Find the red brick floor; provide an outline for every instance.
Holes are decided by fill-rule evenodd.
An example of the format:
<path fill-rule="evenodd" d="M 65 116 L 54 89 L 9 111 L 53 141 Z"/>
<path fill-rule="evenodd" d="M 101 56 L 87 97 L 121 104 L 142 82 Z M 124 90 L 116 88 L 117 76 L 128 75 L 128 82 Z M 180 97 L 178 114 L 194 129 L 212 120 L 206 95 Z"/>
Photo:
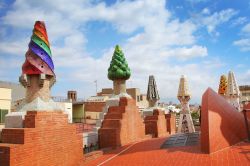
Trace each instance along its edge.
<path fill-rule="evenodd" d="M 160 149 L 160 147 L 167 138 L 157 138 L 137 143 L 128 145 L 118 149 L 111 151 L 94 160 L 83 164 L 87 166 L 97 165 L 118 166 L 141 166 L 139 165 L 148 166 L 162 166 L 160 165 L 169 166 L 179 166 L 183 165 L 188 166 L 196 166 L 194 165 L 201 166 L 199 165 L 206 166 L 245 166 L 250 165 L 250 143 L 245 143 L 243 142 L 233 146 L 214 153 L 209 155 L 201 153 L 199 146 L 176 147 L 165 149 Z M 129 148 L 118 155 L 117 154 L 124 150 L 124 149 Z"/>

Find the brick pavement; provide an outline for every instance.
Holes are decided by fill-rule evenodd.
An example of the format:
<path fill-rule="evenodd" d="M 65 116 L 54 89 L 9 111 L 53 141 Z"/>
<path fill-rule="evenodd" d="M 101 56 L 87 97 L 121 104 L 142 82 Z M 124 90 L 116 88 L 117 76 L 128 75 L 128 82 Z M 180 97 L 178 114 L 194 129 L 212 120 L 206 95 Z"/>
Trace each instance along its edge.
<path fill-rule="evenodd" d="M 118 149 L 111 151 L 96 159 L 89 162 L 83 164 L 89 166 L 97 165 L 103 163 L 102 165 L 113 166 L 138 166 L 142 165 L 149 166 L 159 166 L 163 165 L 168 166 L 177 166 L 186 164 L 187 166 L 191 165 L 193 166 L 197 165 L 208 166 L 245 166 L 250 165 L 250 143 L 242 142 L 238 144 L 233 146 L 211 154 L 207 154 L 201 153 L 199 146 L 195 146 L 177 147 L 166 149 L 160 149 L 160 147 L 165 140 L 166 142 L 166 137 L 164 138 L 158 138 L 152 139 L 134 144 L 127 145 Z M 129 146 L 131 146 L 129 149 L 107 162 L 104 161 L 114 156 Z"/>

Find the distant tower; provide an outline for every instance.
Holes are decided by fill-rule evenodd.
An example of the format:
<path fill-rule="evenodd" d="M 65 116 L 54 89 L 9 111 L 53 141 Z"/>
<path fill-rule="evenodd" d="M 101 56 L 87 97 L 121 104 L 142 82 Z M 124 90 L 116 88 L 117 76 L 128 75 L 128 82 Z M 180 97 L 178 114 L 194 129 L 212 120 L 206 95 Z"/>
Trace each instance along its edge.
<path fill-rule="evenodd" d="M 159 96 L 158 92 L 157 87 L 154 76 L 152 75 L 150 75 L 149 78 L 148 86 L 147 95 L 147 99 L 149 102 L 149 107 L 153 107 L 157 106 L 157 101 L 160 99 Z"/>
<path fill-rule="evenodd" d="M 233 105 L 239 112 L 240 110 L 240 101 L 239 103 L 240 93 L 239 88 L 237 83 L 233 72 L 231 71 L 229 71 L 228 76 L 228 84 L 226 90 L 226 97 L 227 101 Z"/>
<path fill-rule="evenodd" d="M 178 129 L 178 133 L 182 132 L 185 133 L 190 132 L 188 133 L 195 132 L 195 131 L 192 119 L 190 112 L 189 104 L 190 96 L 191 96 L 189 90 L 188 91 L 188 86 L 186 77 L 182 75 L 180 79 L 178 94 L 177 96 L 179 101 L 180 101 L 182 107 L 181 109 L 179 122 Z"/>
<path fill-rule="evenodd" d="M 227 77 L 225 75 L 221 75 L 220 80 L 219 89 L 218 90 L 218 94 L 219 94 L 223 96 L 225 96 L 227 87 Z"/>

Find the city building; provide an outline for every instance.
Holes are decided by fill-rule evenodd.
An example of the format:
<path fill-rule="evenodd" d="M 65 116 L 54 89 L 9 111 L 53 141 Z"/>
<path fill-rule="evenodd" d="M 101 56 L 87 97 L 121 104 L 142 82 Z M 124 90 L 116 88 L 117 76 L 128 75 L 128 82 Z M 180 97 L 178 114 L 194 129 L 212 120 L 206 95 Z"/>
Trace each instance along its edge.
<path fill-rule="evenodd" d="M 241 85 L 243 86 L 239 86 L 239 89 L 241 93 L 240 102 L 242 103 L 248 101 L 250 101 L 250 85 Z"/>
<path fill-rule="evenodd" d="M 58 96 L 53 96 L 52 99 L 55 103 L 59 105 L 63 110 L 65 112 L 68 114 L 68 120 L 71 124 L 73 121 L 73 107 L 72 100 L 69 99 L 64 97 Z"/>
<path fill-rule="evenodd" d="M 67 100 L 63 101 L 54 101 L 61 106 L 62 109 L 63 107 L 64 113 L 65 111 L 68 115 L 68 122 L 71 123 L 73 122 L 73 110 L 72 112 L 73 109 L 72 102 Z"/>
<path fill-rule="evenodd" d="M 78 102 L 73 102 L 72 105 L 72 109 L 73 123 L 83 123 L 85 118 L 83 117 L 85 117 L 84 106 L 84 101 L 76 101 Z"/>
<path fill-rule="evenodd" d="M 89 98 L 84 103 L 85 120 L 86 123 L 89 124 L 96 124 L 96 122 L 100 117 L 100 113 L 102 112 L 107 100 L 110 98 L 107 96 L 93 96 Z"/>
<path fill-rule="evenodd" d="M 4 88 L 11 89 L 11 107 L 10 111 L 15 111 L 16 105 L 18 102 L 19 104 L 21 100 L 25 98 L 25 89 L 21 84 L 10 82 L 4 81 L 0 81 L 0 87 Z"/>
<path fill-rule="evenodd" d="M 148 102 L 146 94 L 141 94 L 140 89 L 138 88 L 129 88 L 128 87 L 127 92 L 136 102 L 136 105 L 140 108 L 138 109 L 148 108 L 149 106 L 149 102 Z M 103 88 L 101 92 L 97 93 L 97 96 L 110 96 L 108 97 L 112 96 L 113 92 L 113 89 L 111 88 Z"/>
<path fill-rule="evenodd" d="M 177 107 L 173 105 L 169 105 L 167 106 L 166 107 L 166 111 L 165 112 L 166 114 L 172 112 L 179 113 L 180 111 L 180 109 L 179 108 L 175 108 Z"/>
<path fill-rule="evenodd" d="M 0 85 L 0 125 L 3 124 L 4 124 L 5 120 L 5 115 L 9 113 L 11 109 L 11 90 L 10 88 L 2 87 Z"/>
<path fill-rule="evenodd" d="M 77 92 L 75 91 L 68 91 L 67 100 L 67 101 L 72 102 L 72 121 L 73 123 L 77 123 L 96 124 L 97 120 L 100 119 L 100 113 L 102 112 L 107 100 L 113 95 L 113 89 L 111 88 L 105 88 L 95 96 L 92 96 L 85 100 L 77 98 Z M 129 88 L 131 89 L 127 89 L 127 93 L 136 101 L 136 104 L 139 108 L 141 110 L 148 107 L 149 105 L 146 94 L 142 94 L 140 93 L 140 89 L 136 88 Z"/>

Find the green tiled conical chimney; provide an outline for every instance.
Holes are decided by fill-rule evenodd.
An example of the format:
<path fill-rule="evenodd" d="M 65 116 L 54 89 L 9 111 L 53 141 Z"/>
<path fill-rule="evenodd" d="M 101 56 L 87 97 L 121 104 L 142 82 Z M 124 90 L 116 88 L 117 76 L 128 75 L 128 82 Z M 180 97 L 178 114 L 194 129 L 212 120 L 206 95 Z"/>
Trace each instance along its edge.
<path fill-rule="evenodd" d="M 113 81 L 114 95 L 126 94 L 126 80 L 128 80 L 130 78 L 131 72 L 127 62 L 121 49 L 118 45 L 116 45 L 110 65 L 108 71 L 108 78 Z"/>

